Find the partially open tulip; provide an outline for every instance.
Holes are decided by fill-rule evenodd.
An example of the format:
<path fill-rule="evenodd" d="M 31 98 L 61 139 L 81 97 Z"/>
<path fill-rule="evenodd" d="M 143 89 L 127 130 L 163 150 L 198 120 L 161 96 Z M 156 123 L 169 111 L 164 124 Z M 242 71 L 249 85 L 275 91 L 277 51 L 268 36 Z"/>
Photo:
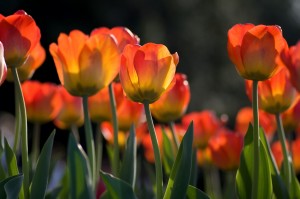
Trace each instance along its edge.
<path fill-rule="evenodd" d="M 155 102 L 150 105 L 150 109 L 153 116 L 157 121 L 162 122 L 169 122 L 174 121 L 178 119 L 186 112 L 188 105 L 190 101 L 190 90 L 189 83 L 188 83 L 186 75 L 181 73 L 176 73 L 174 78 L 176 79 L 176 82 L 174 86 L 169 90 L 161 95 L 161 97 Z"/>
<path fill-rule="evenodd" d="M 300 91 L 300 41 L 297 42 L 297 43 L 289 48 L 285 48 L 281 53 L 281 56 L 282 60 L 288 69 L 290 73 L 290 78 L 293 85 L 298 91 L 299 93 Z"/>
<path fill-rule="evenodd" d="M 58 38 L 58 43 L 52 43 L 49 48 L 50 52 L 53 57 L 59 78 L 62 85 L 67 89 L 70 94 L 77 96 L 90 96 L 95 94 L 103 88 L 109 85 L 118 74 L 120 66 L 120 56 L 116 40 L 110 34 L 95 34 L 89 37 L 89 36 L 78 30 L 72 30 L 69 35 L 61 33 Z"/>
<path fill-rule="evenodd" d="M 7 66 L 10 67 L 18 67 L 22 66 L 32 51 L 39 42 L 41 37 L 40 29 L 35 22 L 35 20 L 23 10 L 19 10 L 13 14 L 8 16 L 4 16 L 0 14 L 0 40 L 3 44 L 5 50 L 4 54 Z"/>
<path fill-rule="evenodd" d="M 24 97 L 26 108 L 27 113 L 28 121 L 41 124 L 52 121 L 56 117 L 60 110 L 62 104 L 61 99 L 57 90 L 57 85 L 53 83 L 47 82 L 43 83 L 35 80 L 28 80 L 21 84 Z"/>
<path fill-rule="evenodd" d="M 265 111 L 272 114 L 281 113 L 288 109 L 291 105 L 295 99 L 296 95 L 296 91 L 290 82 L 287 69 L 283 66 L 280 71 L 270 79 L 263 81 L 258 82 L 258 97 L 259 107 Z M 252 81 L 246 80 L 246 92 L 250 100 L 252 100 L 252 93 L 251 95 L 252 87 Z"/>
<path fill-rule="evenodd" d="M 37 69 L 42 65 L 46 58 L 46 52 L 41 43 L 38 43 L 32 51 L 25 62 L 22 66 L 17 68 L 19 78 L 22 82 L 26 80 L 31 78 L 36 70 Z M 13 76 L 10 68 L 8 69 L 7 80 L 9 81 L 13 81 Z"/>
<path fill-rule="evenodd" d="M 269 26 L 265 25 L 241 24 L 237 24 L 228 30 L 228 37 L 227 48 L 230 60 L 233 62 L 239 75 L 246 79 L 259 81 L 268 79 L 274 75 L 280 67 L 281 63 L 280 56 L 277 56 L 280 54 L 281 50 L 287 47 L 287 43 L 282 34 L 282 29 L 278 26 L 273 25 Z"/>
<path fill-rule="evenodd" d="M 208 143 L 208 147 L 210 148 L 212 161 L 217 167 L 223 170 L 230 170 L 237 169 L 239 165 L 240 161 L 240 157 L 243 146 L 243 136 L 240 134 L 231 131 L 225 128 L 222 128 L 218 130 L 218 131 L 215 135 L 211 137 Z"/>
<path fill-rule="evenodd" d="M 193 120 L 194 128 L 194 139 L 193 143 L 195 147 L 204 148 L 208 145 L 208 141 L 217 131 L 220 127 L 221 125 L 221 121 L 217 117 L 213 111 L 209 110 L 204 110 L 200 112 L 192 112 L 187 114 L 182 117 L 182 125 L 186 128 L 187 128 Z"/>
<path fill-rule="evenodd" d="M 127 96 L 133 101 L 142 103 L 146 102 L 150 104 L 156 101 L 171 85 L 175 73 L 179 58 L 177 53 L 172 55 L 169 51 L 167 47 L 161 44 L 149 43 L 142 46 L 128 44 L 124 49 L 121 57 L 120 80 L 124 90 Z"/>
<path fill-rule="evenodd" d="M 67 91 L 63 86 L 58 86 L 58 92 L 61 98 L 62 104 L 61 109 L 60 109 L 58 114 L 53 121 L 56 126 L 61 129 L 69 129 L 73 126 L 79 127 L 83 125 L 84 119 L 83 112 L 82 99 L 83 98 L 70 95 Z"/>
<path fill-rule="evenodd" d="M 7 74 L 7 68 L 4 56 L 4 50 L 1 40 L 0 43 L 0 86 L 3 83 L 6 78 Z"/>
<path fill-rule="evenodd" d="M 285 111 L 281 114 L 281 115 L 283 126 L 287 133 L 288 132 L 292 132 L 297 129 L 297 128 L 300 124 L 300 95 L 298 94 L 291 106 Z"/>

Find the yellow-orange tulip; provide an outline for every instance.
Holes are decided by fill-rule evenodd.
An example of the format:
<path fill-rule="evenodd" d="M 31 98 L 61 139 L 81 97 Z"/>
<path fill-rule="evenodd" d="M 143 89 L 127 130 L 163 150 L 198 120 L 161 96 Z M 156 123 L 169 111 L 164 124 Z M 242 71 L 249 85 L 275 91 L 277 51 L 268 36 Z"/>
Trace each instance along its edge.
<path fill-rule="evenodd" d="M 5 50 L 4 54 L 7 66 L 10 67 L 18 67 L 22 66 L 30 54 L 32 50 L 33 50 L 40 40 L 41 36 L 40 30 L 33 18 L 29 15 L 23 10 L 19 10 L 13 14 L 6 17 L 0 14 L 0 40 L 3 44 Z"/>
<path fill-rule="evenodd" d="M 89 36 L 78 30 L 72 30 L 69 35 L 61 33 L 58 38 L 58 44 L 54 43 L 50 44 L 49 50 L 53 57 L 59 78 L 61 83 L 67 90 L 71 94 L 77 96 L 90 96 L 95 94 L 103 88 L 109 85 L 118 74 L 120 66 L 120 56 L 116 41 L 110 34 L 95 34 L 89 37 Z"/>
<path fill-rule="evenodd" d="M 0 40 L 0 86 L 3 83 L 6 78 L 7 74 L 7 68 L 4 56 L 4 50 L 2 42 Z"/>
<path fill-rule="evenodd" d="M 237 24 L 228 30 L 228 37 L 227 48 L 230 60 L 233 62 L 239 75 L 246 79 L 259 81 L 268 79 L 274 75 L 280 67 L 281 60 L 279 55 L 282 49 L 287 48 L 287 43 L 282 34 L 282 29 L 278 26 L 274 26 L 246 24 Z"/>
<path fill-rule="evenodd" d="M 120 80 L 124 90 L 126 94 L 132 101 L 144 103 L 146 102 L 151 104 L 157 100 L 170 86 L 176 71 L 176 66 L 178 62 L 179 58 L 177 53 L 171 55 L 167 47 L 161 44 L 148 43 L 142 46 L 129 44 L 125 46 L 121 57 Z"/>
<path fill-rule="evenodd" d="M 150 109 L 153 116 L 157 121 L 162 122 L 169 122 L 174 121 L 178 119 L 186 112 L 190 99 L 190 90 L 189 83 L 188 83 L 186 75 L 181 73 L 176 73 L 174 78 L 176 79 L 176 82 L 174 86 L 169 90 L 161 95 L 161 97 L 155 102 L 150 105 Z"/>

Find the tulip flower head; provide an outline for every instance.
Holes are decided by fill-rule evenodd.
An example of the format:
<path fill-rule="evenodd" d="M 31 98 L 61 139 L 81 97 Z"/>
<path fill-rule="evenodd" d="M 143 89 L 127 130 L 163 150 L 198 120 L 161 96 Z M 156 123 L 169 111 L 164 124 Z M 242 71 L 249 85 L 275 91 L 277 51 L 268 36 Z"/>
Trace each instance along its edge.
<path fill-rule="evenodd" d="M 129 44 L 125 47 L 121 57 L 120 80 L 124 90 L 127 96 L 133 101 L 142 103 L 147 102 L 150 104 L 156 101 L 169 87 L 174 85 L 175 82 L 172 83 L 173 77 L 174 77 L 179 58 L 177 53 L 171 55 L 167 47 L 161 44 L 148 43 L 142 46 Z"/>
<path fill-rule="evenodd" d="M 287 43 L 282 34 L 282 30 L 279 26 L 271 25 L 273 26 L 246 24 L 237 24 L 228 30 L 228 37 L 227 48 L 230 60 L 233 62 L 239 75 L 246 79 L 259 81 L 268 79 L 274 75 L 280 67 L 281 60 L 279 55 L 282 50 L 287 47 Z"/>
<path fill-rule="evenodd" d="M 3 83 L 6 78 L 7 74 L 7 68 L 4 56 L 4 50 L 2 42 L 0 40 L 0 86 Z"/>
<path fill-rule="evenodd" d="M 36 23 L 34 19 L 23 10 L 20 10 L 9 16 L 4 16 L 0 14 L 0 40 L 3 44 L 5 50 L 4 54 L 7 66 L 10 67 L 21 67 L 35 47 L 39 43 L 41 36 L 40 30 Z"/>

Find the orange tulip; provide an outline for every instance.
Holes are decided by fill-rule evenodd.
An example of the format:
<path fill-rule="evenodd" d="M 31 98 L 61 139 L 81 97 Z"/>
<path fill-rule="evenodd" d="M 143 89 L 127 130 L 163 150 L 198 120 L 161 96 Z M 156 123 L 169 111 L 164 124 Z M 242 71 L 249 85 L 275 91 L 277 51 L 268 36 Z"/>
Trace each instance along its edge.
<path fill-rule="evenodd" d="M 62 105 L 60 110 L 58 114 L 53 121 L 56 126 L 61 129 L 68 129 L 72 127 L 73 125 L 78 127 L 83 125 L 84 119 L 83 112 L 82 99 L 83 98 L 70 95 L 67 91 L 63 86 L 58 86 L 58 92 L 60 95 L 62 101 Z"/>
<path fill-rule="evenodd" d="M 182 119 L 182 124 L 186 129 L 190 125 L 191 121 L 193 121 L 194 127 L 194 143 L 193 143 L 195 147 L 204 148 L 207 146 L 208 141 L 210 137 L 214 135 L 220 127 L 221 126 L 221 122 L 220 121 L 216 116 L 214 112 L 210 110 L 203 110 L 205 111 L 197 112 L 192 112 L 183 116 Z"/>
<path fill-rule="evenodd" d="M 120 65 L 120 56 L 116 41 L 110 34 L 97 34 L 90 36 L 86 35 L 78 30 L 74 30 L 68 35 L 61 33 L 58 38 L 58 44 L 54 43 L 50 44 L 49 50 L 53 57 L 61 84 L 67 89 L 70 94 L 77 96 L 90 96 L 95 94 L 103 88 L 109 85 L 118 74 Z"/>
<path fill-rule="evenodd" d="M 93 122 L 97 122 L 97 123 L 105 121 L 110 121 L 112 116 L 111 106 L 110 103 L 109 90 L 108 86 L 99 91 L 94 95 L 90 96 L 88 99 L 88 105 L 89 109 L 90 117 Z M 120 105 L 124 98 L 123 89 L 120 83 L 113 83 L 112 85 L 115 97 L 117 109 L 119 105 Z"/>
<path fill-rule="evenodd" d="M 7 74 L 7 68 L 4 56 L 4 50 L 2 42 L 0 40 L 0 86 L 3 83 L 6 78 Z"/>
<path fill-rule="evenodd" d="M 171 83 L 175 74 L 177 64 L 179 59 L 177 53 L 171 55 L 167 47 L 161 44 L 148 43 L 142 46 L 128 44 L 124 49 L 121 57 L 120 80 L 124 90 L 127 96 L 133 101 L 142 103 L 146 102 L 150 104 L 154 102 L 172 85 Z"/>
<path fill-rule="evenodd" d="M 292 143 L 292 153 L 293 165 L 296 173 L 299 174 L 300 172 L 300 139 L 298 138 L 299 139 L 295 139 Z"/>
<path fill-rule="evenodd" d="M 211 156 L 211 151 L 209 147 L 205 147 L 204 149 L 197 149 L 197 162 L 198 166 L 210 165 L 212 163 Z"/>
<path fill-rule="evenodd" d="M 102 134 L 104 138 L 108 143 L 108 144 L 113 145 L 114 143 L 114 136 L 113 127 L 111 123 L 109 122 L 102 122 L 100 126 Z M 123 131 L 119 131 L 118 134 L 118 142 L 120 147 L 123 148 L 124 148 L 127 140 L 128 134 L 128 132 Z"/>
<path fill-rule="evenodd" d="M 239 165 L 241 152 L 243 147 L 243 136 L 240 134 L 236 133 L 224 128 L 221 128 L 215 135 L 211 137 L 208 143 L 208 147 L 210 148 L 212 161 L 216 166 L 223 170 L 228 170 L 237 169 Z"/>
<path fill-rule="evenodd" d="M 287 43 L 282 34 L 282 29 L 278 26 L 273 26 L 246 24 L 235 24 L 228 32 L 228 37 L 227 48 L 230 60 L 233 62 L 239 75 L 246 79 L 259 81 L 268 79 L 274 75 L 280 67 L 281 60 L 279 54 L 281 50 L 287 47 Z"/>
<path fill-rule="evenodd" d="M 10 67 L 21 67 L 40 40 L 41 36 L 40 30 L 33 18 L 24 11 L 20 10 L 13 14 L 6 17 L 0 14 L 0 40 L 3 44 L 5 50 L 4 54 L 7 66 Z"/>
<path fill-rule="evenodd" d="M 282 121 L 284 129 L 288 132 L 292 132 L 292 131 L 296 130 L 296 129 L 300 124 L 300 95 L 298 94 L 296 98 L 290 107 L 285 111 L 281 114 Z"/>
<path fill-rule="evenodd" d="M 117 42 L 120 52 L 122 52 L 126 45 L 129 44 L 139 44 L 140 40 L 138 36 L 132 33 L 129 29 L 125 27 L 118 26 L 111 29 L 104 27 L 97 28 L 92 31 L 91 34 L 91 35 L 101 33 L 111 34 L 116 38 Z"/>
<path fill-rule="evenodd" d="M 20 81 L 24 81 L 31 78 L 36 70 L 36 69 L 40 67 L 45 60 L 46 56 L 46 52 L 41 43 L 38 43 L 34 49 L 32 51 L 25 62 L 22 66 L 22 67 L 17 68 L 18 73 Z M 11 70 L 12 69 L 8 69 L 7 80 L 9 81 L 13 81 L 13 76 Z"/>
<path fill-rule="evenodd" d="M 290 73 L 290 78 L 293 85 L 300 93 L 300 41 L 298 41 L 296 45 L 291 46 L 290 48 L 286 48 L 281 52 L 281 56 L 282 60 L 288 69 Z"/>
<path fill-rule="evenodd" d="M 176 79 L 176 82 L 174 86 L 169 90 L 163 94 L 161 96 L 158 100 L 150 105 L 150 109 L 153 116 L 157 121 L 162 122 L 169 122 L 174 121 L 178 119 L 186 112 L 190 99 L 190 88 L 187 79 L 186 75 L 181 73 L 177 73 L 174 78 Z"/>
<path fill-rule="evenodd" d="M 58 86 L 50 82 L 44 83 L 34 80 L 28 80 L 21 84 L 24 97 L 28 120 L 34 123 L 39 123 L 41 124 L 52 121 L 58 114 L 62 104 L 61 99 L 57 90 Z"/>
<path fill-rule="evenodd" d="M 253 123 L 253 111 L 251 107 L 242 107 L 238 112 L 236 116 L 235 125 L 235 130 L 236 132 L 242 134 L 244 137 L 247 132 L 249 125 L 250 122 Z M 270 141 L 275 133 L 277 127 L 276 124 L 275 116 L 272 114 L 270 114 L 260 109 L 259 110 L 259 123 L 264 130 L 265 133 L 268 140 Z"/>
<path fill-rule="evenodd" d="M 271 78 L 267 80 L 259 82 L 258 85 L 258 99 L 259 107 L 265 111 L 272 114 L 281 113 L 288 109 L 292 103 L 295 99 L 296 95 L 296 90 L 292 85 L 290 81 L 288 76 L 288 72 L 286 68 L 282 67 L 280 71 L 275 75 Z M 246 92 L 250 100 L 252 100 L 252 93 L 251 95 L 252 87 L 252 81 L 246 80 Z"/>

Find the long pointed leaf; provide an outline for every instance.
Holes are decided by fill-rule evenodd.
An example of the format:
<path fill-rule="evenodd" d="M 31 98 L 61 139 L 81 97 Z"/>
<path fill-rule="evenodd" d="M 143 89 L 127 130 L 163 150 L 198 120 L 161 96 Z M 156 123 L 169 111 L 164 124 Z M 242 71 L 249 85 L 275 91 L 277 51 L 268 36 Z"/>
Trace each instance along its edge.
<path fill-rule="evenodd" d="M 9 145 L 6 139 L 4 139 L 5 143 L 5 152 L 6 162 L 8 170 L 8 172 L 9 176 L 13 176 L 19 174 L 19 173 L 16 157 L 13 151 Z"/>
<path fill-rule="evenodd" d="M 135 132 L 134 125 L 132 125 L 130 129 L 130 133 L 127 142 L 125 153 L 123 158 L 121 170 L 120 174 L 120 178 L 125 181 L 129 184 L 134 188 L 135 184 L 136 176 L 136 148 L 137 150 Z"/>
<path fill-rule="evenodd" d="M 165 171 L 168 176 L 170 175 L 171 171 L 174 161 L 175 157 L 174 159 L 175 154 L 172 143 L 166 133 L 164 129 L 164 127 L 162 131 L 163 135 L 163 156 L 164 156 L 163 160 L 163 164 Z"/>
<path fill-rule="evenodd" d="M 187 191 L 187 199 L 210 199 L 210 197 L 205 193 L 199 189 L 193 186 L 189 185 Z"/>
<path fill-rule="evenodd" d="M 179 198 L 183 198 L 186 196 L 186 192 L 189 183 L 192 164 L 192 154 L 193 132 L 193 122 L 191 122 L 186 133 L 185 134 L 181 143 L 176 157 L 175 162 L 172 168 L 171 174 L 169 179 L 164 197 L 164 199 L 170 199 L 168 198 L 174 199 Z"/>
<path fill-rule="evenodd" d="M 19 174 L 6 178 L 6 179 L 1 181 L 0 184 L 0 198 L 17 199 L 18 199 L 20 191 L 22 186 L 23 178 L 23 174 Z"/>
<path fill-rule="evenodd" d="M 50 163 L 55 133 L 54 129 L 45 143 L 42 149 L 39 157 L 37 163 L 36 169 L 33 178 L 31 186 L 31 191 L 30 198 L 33 199 L 39 198 L 43 198 L 45 197 L 48 183 Z"/>

